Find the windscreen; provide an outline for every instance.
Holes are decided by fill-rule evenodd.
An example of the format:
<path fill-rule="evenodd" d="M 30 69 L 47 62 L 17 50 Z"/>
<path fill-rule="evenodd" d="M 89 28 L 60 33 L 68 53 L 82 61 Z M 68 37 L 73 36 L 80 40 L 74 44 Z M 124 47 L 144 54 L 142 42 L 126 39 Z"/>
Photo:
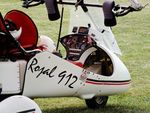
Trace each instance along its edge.
<path fill-rule="evenodd" d="M 113 34 L 110 27 L 106 27 L 104 24 L 104 16 L 103 12 L 102 7 L 100 7 L 100 4 L 103 4 L 98 1 L 100 0 L 84 0 L 84 4 L 86 5 L 87 3 L 87 7 L 88 11 L 86 12 L 84 12 L 81 6 L 76 7 L 73 5 L 68 5 L 70 13 L 69 26 L 69 34 L 72 34 L 73 28 L 78 27 L 89 27 L 97 32 L 99 32 L 100 44 L 103 45 L 109 49 L 113 52 L 117 54 L 121 55 L 121 51 L 120 50 Z M 77 0 L 63 0 L 63 2 L 67 2 L 74 3 L 76 4 Z M 89 4 L 95 6 L 88 6 Z M 99 7 L 96 6 L 98 6 L 99 4 Z"/>
<path fill-rule="evenodd" d="M 89 24 L 91 28 L 101 31 L 105 28 L 105 29 L 109 30 L 109 28 L 104 26 L 104 15 L 102 9 L 102 7 L 97 7 L 100 6 L 101 3 L 97 0 L 84 0 L 84 4 L 86 5 L 90 5 L 92 6 L 87 6 L 88 12 L 84 12 L 82 8 L 80 7 L 82 6 L 75 7 L 75 5 L 69 5 L 70 14 L 69 33 L 71 33 L 73 27 L 75 26 L 79 26 L 88 27 Z M 77 4 L 77 0 L 63 0 L 63 2 L 65 2 Z"/>

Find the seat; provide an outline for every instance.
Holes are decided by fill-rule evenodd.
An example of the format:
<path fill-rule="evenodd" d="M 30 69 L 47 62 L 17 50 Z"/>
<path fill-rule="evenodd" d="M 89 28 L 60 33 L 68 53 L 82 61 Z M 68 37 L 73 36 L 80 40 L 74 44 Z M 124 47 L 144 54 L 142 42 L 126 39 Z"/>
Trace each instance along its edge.
<path fill-rule="evenodd" d="M 3 17 L 1 13 L 0 14 L 0 31 L 7 32 L 6 29 L 5 25 L 4 22 L 5 24 Z"/>
<path fill-rule="evenodd" d="M 20 37 L 19 36 L 18 40 L 20 44 L 23 48 L 28 50 L 28 49 L 32 50 L 30 49 L 35 49 L 37 45 L 38 37 L 38 31 L 36 27 L 36 26 L 32 20 L 28 15 L 21 11 L 17 10 L 12 10 L 10 11 L 6 14 L 4 18 L 5 22 L 10 21 L 8 22 L 13 22 L 15 24 L 16 30 L 17 30 L 21 28 L 22 30 Z"/>
<path fill-rule="evenodd" d="M 7 53 L 8 49 L 8 45 L 7 47 L 9 39 L 8 38 L 6 33 L 8 32 L 5 25 L 5 22 L 1 13 L 0 14 L 0 57 L 4 57 Z"/>

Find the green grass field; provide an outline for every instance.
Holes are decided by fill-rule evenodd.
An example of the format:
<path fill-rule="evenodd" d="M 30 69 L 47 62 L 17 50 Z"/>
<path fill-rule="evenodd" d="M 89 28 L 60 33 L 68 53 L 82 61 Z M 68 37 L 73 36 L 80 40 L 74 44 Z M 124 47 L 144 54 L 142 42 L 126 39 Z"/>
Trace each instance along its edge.
<path fill-rule="evenodd" d="M 87 108 L 83 100 L 76 98 L 47 98 L 35 99 L 35 100 L 38 104 L 44 113 L 150 113 L 150 5 L 144 9 L 140 12 L 137 12 L 131 13 L 125 17 L 117 18 L 118 22 L 118 25 L 113 28 L 113 31 L 115 35 L 119 45 L 122 51 L 123 55 L 121 58 L 128 68 L 131 74 L 132 78 L 132 86 L 129 91 L 123 94 L 112 96 L 110 97 L 108 102 L 106 108 L 98 110 L 91 110 Z M 0 0 L 0 11 L 4 16 L 9 10 L 16 9 L 21 10 L 25 12 L 30 15 L 30 16 L 35 22 L 38 28 L 39 32 L 39 34 L 45 34 L 51 37 L 55 40 L 55 43 L 57 41 L 58 29 L 59 25 L 58 22 L 60 21 L 55 22 L 52 22 L 48 21 L 46 10 L 44 5 L 28 9 L 25 9 L 20 6 L 22 5 L 20 0 Z M 127 0 L 116 0 L 117 3 L 126 3 L 129 1 Z M 147 0 L 139 0 L 144 4 L 145 4 L 149 1 Z M 67 18 L 65 21 L 65 25 L 67 26 Z"/>

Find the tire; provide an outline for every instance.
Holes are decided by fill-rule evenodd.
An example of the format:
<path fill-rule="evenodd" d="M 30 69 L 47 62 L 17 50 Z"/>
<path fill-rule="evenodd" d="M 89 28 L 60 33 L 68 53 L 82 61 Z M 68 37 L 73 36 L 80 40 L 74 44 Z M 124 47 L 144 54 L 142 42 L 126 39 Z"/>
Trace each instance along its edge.
<path fill-rule="evenodd" d="M 108 96 L 101 96 L 97 97 L 93 97 L 92 99 L 86 99 L 85 101 L 88 108 L 93 109 L 97 109 L 104 108 L 105 107 L 108 100 Z"/>
<path fill-rule="evenodd" d="M 10 96 L 0 95 L 0 102 L 4 100 Z"/>

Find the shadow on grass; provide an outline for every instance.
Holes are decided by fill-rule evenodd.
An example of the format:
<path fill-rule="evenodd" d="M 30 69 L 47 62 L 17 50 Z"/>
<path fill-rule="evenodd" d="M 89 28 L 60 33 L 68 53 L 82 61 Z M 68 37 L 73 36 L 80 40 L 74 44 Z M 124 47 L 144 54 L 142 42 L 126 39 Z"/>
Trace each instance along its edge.
<path fill-rule="evenodd" d="M 42 112 L 45 113 L 146 113 L 149 111 L 146 111 L 143 109 L 138 108 L 134 106 L 134 107 L 125 106 L 117 105 L 109 105 L 105 107 L 106 108 L 91 110 L 93 109 L 88 109 L 88 108 L 84 106 L 82 107 L 83 106 L 77 107 L 65 107 L 67 108 L 63 107 L 57 108 L 43 109 Z"/>

